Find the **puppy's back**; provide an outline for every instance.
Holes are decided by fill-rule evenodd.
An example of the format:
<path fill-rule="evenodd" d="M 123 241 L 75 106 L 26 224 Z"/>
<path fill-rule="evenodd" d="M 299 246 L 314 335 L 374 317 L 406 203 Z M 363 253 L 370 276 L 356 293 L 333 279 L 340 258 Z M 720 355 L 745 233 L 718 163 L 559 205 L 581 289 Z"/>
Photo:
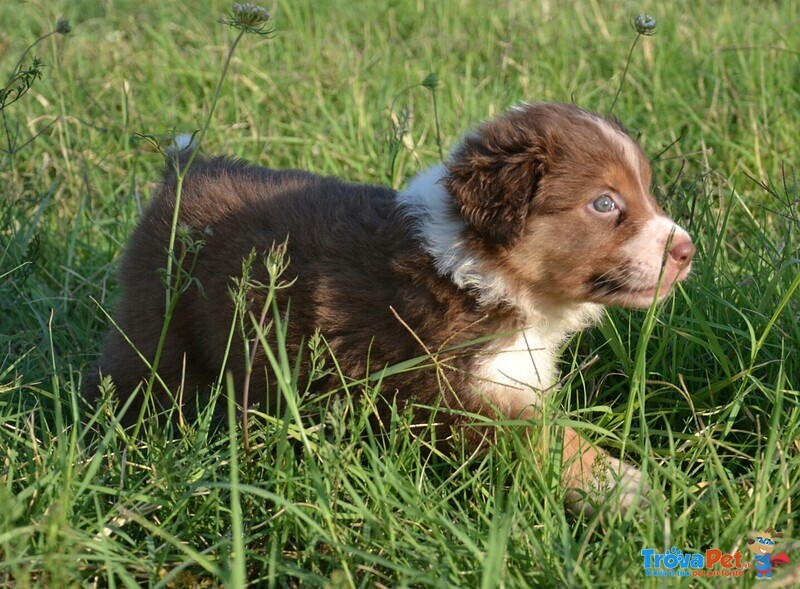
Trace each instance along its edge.
<path fill-rule="evenodd" d="M 253 266 L 263 268 L 263 254 L 288 239 L 291 244 L 289 257 L 298 260 L 305 269 L 330 266 L 320 256 L 338 260 L 341 266 L 360 264 L 366 244 L 353 242 L 353 235 L 378 235 L 385 231 L 388 219 L 393 216 L 395 192 L 390 189 L 346 184 L 338 180 L 297 170 L 270 170 L 227 158 L 195 159 L 182 182 L 175 248 L 170 283 L 175 306 L 159 352 L 167 306 L 166 271 L 178 182 L 176 172 L 169 168 L 123 254 L 119 274 L 121 295 L 115 307 L 115 322 L 104 344 L 101 359 L 88 384 L 86 393 L 90 402 L 97 400 L 99 376 L 110 375 L 122 403 L 150 373 L 148 366 L 158 358 L 158 374 L 173 395 L 182 389 L 187 399 L 210 385 L 218 375 L 228 342 L 234 308 L 230 293 L 234 277 L 242 276 L 242 261 L 255 251 L 260 260 Z M 241 375 L 244 364 L 243 346 L 237 340 L 232 347 L 229 368 Z M 156 396 L 165 408 L 172 403 L 163 387 L 155 385 Z M 141 392 L 127 415 L 128 421 L 137 418 Z M 254 278 L 264 281 L 256 270 Z"/>

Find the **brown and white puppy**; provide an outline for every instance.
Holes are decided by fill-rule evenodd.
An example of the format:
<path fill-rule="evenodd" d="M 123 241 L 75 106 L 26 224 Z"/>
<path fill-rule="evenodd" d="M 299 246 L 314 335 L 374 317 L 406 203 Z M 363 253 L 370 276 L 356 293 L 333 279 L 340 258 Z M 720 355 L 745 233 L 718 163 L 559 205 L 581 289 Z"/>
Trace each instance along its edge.
<path fill-rule="evenodd" d="M 618 124 L 570 105 L 541 103 L 518 106 L 467 135 L 445 164 L 437 165 L 413 180 L 405 191 L 347 183 L 297 170 L 275 171 L 224 158 L 194 160 L 183 185 L 178 223 L 195 230 L 205 243 L 184 265 L 195 282 L 180 295 L 158 364 L 158 373 L 171 394 L 157 384 L 151 410 L 167 407 L 171 398 L 180 398 L 188 409 L 221 372 L 233 317 L 232 278 L 242 275 L 242 260 L 254 249 L 262 255 L 287 239 L 289 267 L 284 277 L 296 282 L 279 293 L 281 309 L 291 300 L 288 342 L 291 354 L 303 354 L 308 336 L 319 330 L 346 377 L 359 378 L 428 352 L 437 355 L 437 368 L 402 371 L 382 379 L 380 394 L 389 402 L 445 408 L 435 416 L 447 428 L 464 424 L 466 411 L 491 417 L 536 418 L 544 394 L 557 382 L 557 352 L 567 336 L 598 321 L 603 304 L 645 308 L 687 275 L 695 249 L 688 234 L 665 216 L 649 192 L 651 174 L 646 156 Z M 128 416 L 140 414 L 141 384 L 150 374 L 139 353 L 150 362 L 155 358 L 165 312 L 164 268 L 176 193 L 176 174 L 168 172 L 125 252 L 120 272 L 121 292 L 115 320 L 135 349 L 114 328 L 105 343 L 98 373 L 111 376 L 122 399 L 137 394 Z M 648 491 L 640 472 L 596 449 L 573 429 L 563 430 L 563 477 L 571 509 L 589 508 L 616 487 L 621 506 L 627 507 Z M 265 354 L 259 349 L 250 388 L 250 399 L 273 409 L 279 404 Z M 246 368 L 245 342 L 235 340 L 226 364 L 240 392 Z M 341 384 L 334 378 L 314 382 L 315 390 L 328 391 Z M 253 309 L 262 308 L 264 292 L 252 290 Z M 418 407 L 414 415 L 426 423 L 429 415 Z M 98 388 L 96 379 L 88 388 L 94 399 Z"/>

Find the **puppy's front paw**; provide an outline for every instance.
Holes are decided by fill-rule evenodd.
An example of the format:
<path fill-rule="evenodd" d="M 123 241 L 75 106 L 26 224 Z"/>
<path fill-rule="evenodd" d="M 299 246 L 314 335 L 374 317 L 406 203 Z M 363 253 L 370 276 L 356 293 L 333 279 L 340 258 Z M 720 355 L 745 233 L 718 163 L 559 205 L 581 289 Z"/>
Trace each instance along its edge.
<path fill-rule="evenodd" d="M 624 514 L 631 508 L 647 509 L 650 504 L 649 498 L 653 492 L 645 475 L 638 468 L 607 455 L 603 457 L 606 463 L 606 480 L 610 481 L 610 490 L 605 500 L 611 500 L 619 511 Z"/>
<path fill-rule="evenodd" d="M 650 505 L 649 498 L 653 492 L 645 476 L 638 468 L 598 451 L 594 456 L 591 465 L 591 473 L 587 472 L 581 479 L 581 487 L 571 489 L 567 492 L 566 503 L 570 512 L 577 514 L 581 513 L 591 516 L 599 510 L 605 510 L 611 513 L 618 512 L 624 514 L 631 508 L 645 509 Z"/>
<path fill-rule="evenodd" d="M 562 455 L 563 464 L 562 481 L 567 490 L 565 500 L 567 509 L 574 514 L 584 513 L 590 515 L 601 509 L 611 512 L 625 513 L 632 508 L 646 509 L 649 505 L 648 497 L 652 497 L 653 492 L 643 473 L 633 466 L 610 456 L 605 452 L 597 448 L 572 428 L 565 428 Z"/>

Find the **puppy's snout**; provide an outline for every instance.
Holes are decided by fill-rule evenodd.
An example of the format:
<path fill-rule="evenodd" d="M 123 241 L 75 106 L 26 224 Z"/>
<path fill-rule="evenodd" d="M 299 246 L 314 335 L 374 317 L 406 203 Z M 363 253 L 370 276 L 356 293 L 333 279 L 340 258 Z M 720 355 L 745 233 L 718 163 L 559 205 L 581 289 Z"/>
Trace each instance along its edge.
<path fill-rule="evenodd" d="M 696 249 L 691 240 L 688 236 L 676 236 L 669 253 L 671 258 L 681 267 L 686 266 L 692 259 L 696 253 Z"/>

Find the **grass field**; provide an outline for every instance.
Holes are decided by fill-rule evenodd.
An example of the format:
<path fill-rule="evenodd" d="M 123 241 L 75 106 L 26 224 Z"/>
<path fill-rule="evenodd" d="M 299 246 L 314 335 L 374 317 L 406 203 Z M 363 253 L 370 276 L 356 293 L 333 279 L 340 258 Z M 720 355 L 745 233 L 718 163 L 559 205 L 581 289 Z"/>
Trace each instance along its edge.
<path fill-rule="evenodd" d="M 800 3 L 734 1 L 653 3 L 437 0 L 279 0 L 271 6 L 274 36 L 245 35 L 235 49 L 213 111 L 211 105 L 236 31 L 223 23 L 230 5 L 218 1 L 95 0 L 31 3 L 9 0 L 0 4 L 0 88 L 5 88 L 0 131 L 0 587 L 242 587 L 248 579 L 256 587 L 703 587 L 756 585 L 753 569 L 735 577 L 647 578 L 640 550 L 742 553 L 749 564 L 748 534 L 772 526 L 786 533 L 779 546 L 794 562 L 776 573 L 773 587 L 800 586 L 800 267 L 800 183 L 796 166 L 800 153 Z M 298 167 L 351 180 L 400 185 L 439 158 L 437 120 L 445 153 L 469 126 L 522 99 L 570 101 L 606 113 L 620 89 L 613 113 L 637 133 L 654 166 L 655 191 L 667 211 L 693 234 L 699 250 L 692 277 L 655 315 L 612 309 L 602 326 L 570 341 L 564 353 L 564 374 L 597 353 L 599 360 L 566 383 L 554 400 L 599 443 L 641 465 L 663 497 L 643 511 L 575 520 L 564 514 L 557 473 L 540 469 L 518 427 L 483 456 L 431 456 L 411 440 L 400 417 L 389 440 L 366 436 L 363 405 L 334 405 L 321 429 L 292 418 L 253 421 L 246 454 L 238 424 L 214 433 L 194 424 L 175 436 L 147 422 L 135 435 L 115 427 L 108 408 L 97 409 L 102 437 L 84 437 L 81 392 L 113 310 L 116 261 L 158 177 L 164 159 L 145 137 L 161 140 L 208 126 L 202 145 L 206 152 L 232 154 L 274 167 Z M 42 61 L 41 75 L 16 102 L 14 72 L 31 67 L 34 55 Z M 658 22 L 655 36 L 638 38 L 629 23 L 638 11 L 649 11 Z M 62 16 L 70 20 L 71 32 L 51 35 L 26 52 Z M 434 93 L 420 84 L 433 72 L 439 81 Z"/>

